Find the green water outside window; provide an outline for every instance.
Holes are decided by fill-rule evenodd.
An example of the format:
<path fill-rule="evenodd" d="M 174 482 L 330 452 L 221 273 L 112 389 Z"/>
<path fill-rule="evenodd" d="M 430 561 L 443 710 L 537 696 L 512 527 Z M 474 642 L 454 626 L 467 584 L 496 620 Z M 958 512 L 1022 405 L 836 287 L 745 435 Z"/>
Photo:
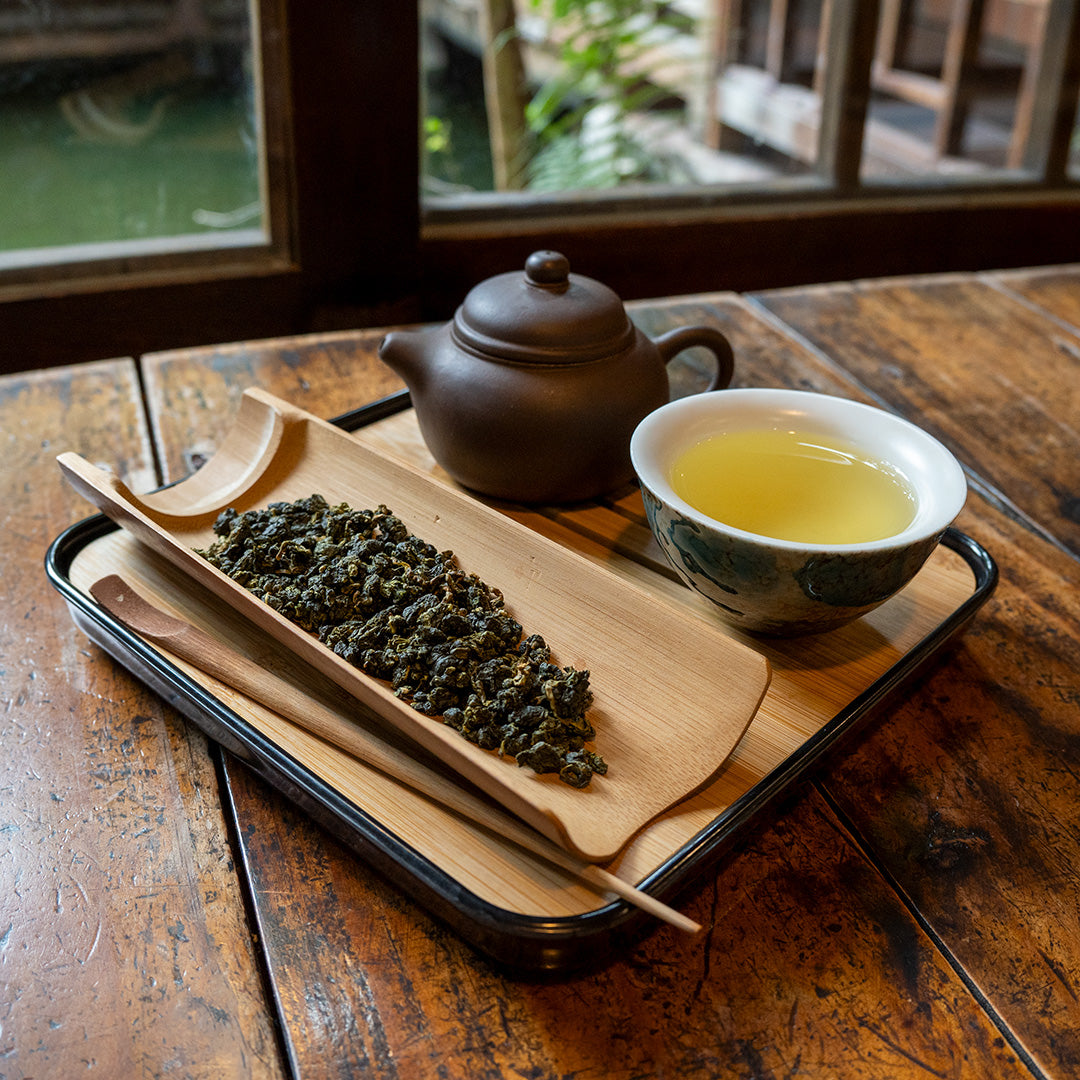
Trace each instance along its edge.
<path fill-rule="evenodd" d="M 233 246 L 266 241 L 256 78 L 252 60 L 252 21 L 247 0 L 172 0 L 168 2 L 61 0 L 48 5 L 0 4 L 0 269 L 141 253 Z"/>

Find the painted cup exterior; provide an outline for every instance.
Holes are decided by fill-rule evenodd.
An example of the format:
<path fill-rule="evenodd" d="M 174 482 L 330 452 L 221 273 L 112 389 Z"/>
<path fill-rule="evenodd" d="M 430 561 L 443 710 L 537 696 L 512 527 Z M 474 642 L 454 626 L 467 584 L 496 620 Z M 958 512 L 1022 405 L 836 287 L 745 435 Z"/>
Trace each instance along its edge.
<path fill-rule="evenodd" d="M 631 441 L 631 456 L 641 484 L 646 514 L 658 544 L 681 579 L 715 604 L 718 615 L 729 624 L 755 633 L 788 636 L 834 630 L 874 609 L 904 587 L 924 564 L 966 501 L 966 483 L 961 467 L 947 449 L 925 431 L 894 415 L 854 401 L 801 391 L 738 388 L 684 399 L 658 409 L 639 424 Z M 839 438 L 899 470 L 911 485 L 918 503 L 914 519 L 904 531 L 892 537 L 863 544 L 805 544 L 759 536 L 711 519 L 679 499 L 669 484 L 670 466 L 683 450 L 709 435 L 733 428 L 784 425 Z"/>

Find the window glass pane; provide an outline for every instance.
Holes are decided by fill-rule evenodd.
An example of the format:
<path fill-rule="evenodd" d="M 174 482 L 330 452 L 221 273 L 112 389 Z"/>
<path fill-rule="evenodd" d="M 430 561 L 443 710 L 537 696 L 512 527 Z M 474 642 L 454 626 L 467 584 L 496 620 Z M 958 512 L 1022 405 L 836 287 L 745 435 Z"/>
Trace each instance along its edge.
<path fill-rule="evenodd" d="M 535 191 L 570 191 L 642 184 L 689 185 L 756 182 L 808 171 L 816 154 L 812 135 L 797 119 L 772 107 L 778 92 L 801 108 L 812 92 L 816 39 L 815 14 L 804 20 L 783 52 L 783 70 L 771 73 L 769 5 L 729 5 L 700 0 L 422 0 L 422 32 L 424 177 L 427 196 L 520 187 Z"/>
<path fill-rule="evenodd" d="M 135 254 L 265 242 L 261 157 L 252 45 L 252 19 L 247 0 L 56 0 L 48 4 L 0 2 L 0 213 L 0 268 Z"/>
<path fill-rule="evenodd" d="M 425 194 L 435 206 L 439 195 L 520 187 L 535 191 L 567 191 L 639 184 L 711 185 L 748 184 L 763 190 L 773 181 L 816 172 L 828 57 L 839 52 L 822 15 L 838 5 L 806 0 L 422 0 L 424 99 L 423 129 Z M 993 0 L 965 5 L 948 0 L 882 0 L 875 52 L 860 174 L 866 183 L 915 180 L 928 187 L 1020 169 L 1039 93 L 1040 62 L 1048 33 L 1050 0 Z"/>
<path fill-rule="evenodd" d="M 1036 102 L 1040 57 L 1047 30 L 1048 0 L 1021 3 L 1010 0 L 989 0 L 984 4 L 957 4 L 949 0 L 911 0 L 905 3 L 884 3 L 873 82 L 874 95 L 864 152 L 864 172 L 872 174 L 893 171 L 903 174 L 977 174 L 1021 166 Z"/>

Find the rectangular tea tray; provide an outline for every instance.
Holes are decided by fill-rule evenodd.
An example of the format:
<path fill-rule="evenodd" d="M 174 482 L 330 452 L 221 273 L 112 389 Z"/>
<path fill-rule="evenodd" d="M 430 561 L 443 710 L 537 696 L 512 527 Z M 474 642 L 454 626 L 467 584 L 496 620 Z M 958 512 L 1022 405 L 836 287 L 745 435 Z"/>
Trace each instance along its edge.
<path fill-rule="evenodd" d="M 45 570 L 83 632 L 207 734 L 284 794 L 362 858 L 487 956 L 519 972 L 565 972 L 594 961 L 653 926 L 651 915 L 596 893 L 573 878 L 313 736 L 233 690 L 160 651 L 121 625 L 89 596 L 89 586 L 105 573 L 120 572 L 166 604 L 187 581 L 182 573 L 101 514 L 70 527 L 51 544 Z M 986 549 L 952 528 L 935 554 L 904 592 L 847 628 L 823 635 L 785 641 L 730 634 L 768 658 L 773 676 L 760 707 L 735 750 L 707 786 L 662 814 L 635 836 L 605 868 L 676 907 L 680 891 L 709 871 L 768 803 L 809 771 L 835 743 L 874 715 L 966 625 L 996 587 L 997 569 Z M 708 603 L 677 582 L 652 541 L 635 488 L 602 503 L 541 511 L 496 504 L 498 510 L 601 565 L 615 576 L 685 609 L 689 619 L 712 619 Z M 406 392 L 337 418 L 333 423 L 382 453 L 407 461 L 447 483 L 423 446 Z M 201 601 L 184 595 L 188 610 Z"/>

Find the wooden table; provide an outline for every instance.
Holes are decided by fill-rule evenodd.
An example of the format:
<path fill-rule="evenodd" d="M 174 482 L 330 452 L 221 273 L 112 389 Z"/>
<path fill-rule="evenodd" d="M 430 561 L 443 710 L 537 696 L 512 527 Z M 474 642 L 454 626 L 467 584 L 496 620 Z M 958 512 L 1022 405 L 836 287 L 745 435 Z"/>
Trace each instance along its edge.
<path fill-rule="evenodd" d="M 48 543 L 90 510 L 61 480 L 54 455 L 69 449 L 117 470 L 137 492 L 184 475 L 214 452 L 246 386 L 260 386 L 317 414 L 331 417 L 400 387 L 375 358 L 379 332 L 189 350 L 5 377 L 0 382 L 0 430 L 4 438 L 3 629 L 0 641 L 3 730 L 0 1069 L 3 1076 L 378 1077 L 1076 1077 L 1080 1071 L 1080 376 L 1080 268 L 864 282 L 738 296 L 710 295 L 631 305 L 634 318 L 651 333 L 680 322 L 713 322 L 733 339 L 738 383 L 814 389 L 873 401 L 913 419 L 943 439 L 970 470 L 971 496 L 957 525 L 997 559 L 1002 580 L 964 634 L 872 722 L 831 749 L 814 774 L 756 816 L 730 851 L 675 899 L 706 931 L 696 938 L 657 923 L 596 969 L 551 979 L 514 975 L 479 955 L 85 639 L 41 570 Z M 616 561 L 610 536 L 562 523 L 593 556 Z M 680 371 L 676 393 L 695 388 L 692 362 Z"/>

